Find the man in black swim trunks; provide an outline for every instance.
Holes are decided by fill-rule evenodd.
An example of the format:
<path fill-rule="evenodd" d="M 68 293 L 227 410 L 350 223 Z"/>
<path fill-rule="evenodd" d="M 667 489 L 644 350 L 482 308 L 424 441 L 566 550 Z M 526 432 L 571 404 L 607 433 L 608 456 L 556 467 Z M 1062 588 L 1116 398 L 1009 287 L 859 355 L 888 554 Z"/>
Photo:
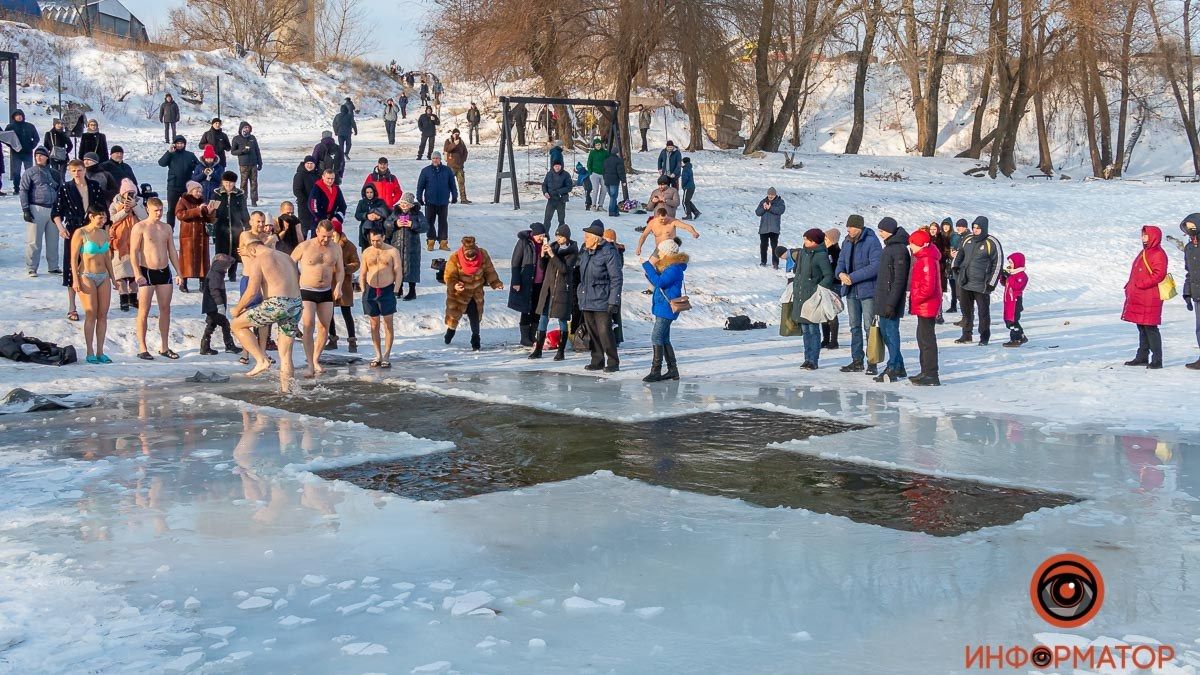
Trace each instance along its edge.
<path fill-rule="evenodd" d="M 333 314 L 333 306 L 340 294 L 344 273 L 342 248 L 332 240 L 333 226 L 329 220 L 322 220 L 317 224 L 314 237 L 303 242 L 294 250 L 291 257 L 298 265 L 300 273 L 300 296 L 303 303 L 302 326 L 302 340 L 309 363 L 306 375 L 311 376 L 324 372 L 318 361 L 327 339 L 329 326 Z"/>
<path fill-rule="evenodd" d="M 140 349 L 138 357 L 144 360 L 154 360 L 147 347 L 146 339 L 148 316 L 152 301 L 157 301 L 159 308 L 158 324 L 161 341 L 159 355 L 174 360 L 180 356 L 168 347 L 168 337 L 170 325 L 170 312 L 173 289 L 172 283 L 179 285 L 183 281 L 178 275 L 172 277 L 171 269 L 179 270 L 179 259 L 170 226 L 161 220 L 163 205 L 160 199 L 152 198 L 146 201 L 147 218 L 133 226 L 130 237 L 130 255 L 136 267 L 136 280 L 138 288 L 138 314 L 136 324 L 138 342 Z"/>
<path fill-rule="evenodd" d="M 390 367 L 390 354 L 394 340 L 393 316 L 396 309 L 396 298 L 402 282 L 402 265 L 398 250 L 385 242 L 383 230 L 374 227 L 369 234 L 370 246 L 363 251 L 360 284 L 364 312 L 370 319 L 371 337 L 376 353 L 375 359 L 369 363 L 371 367 Z M 382 318 L 386 349 L 381 348 L 380 328 Z"/>

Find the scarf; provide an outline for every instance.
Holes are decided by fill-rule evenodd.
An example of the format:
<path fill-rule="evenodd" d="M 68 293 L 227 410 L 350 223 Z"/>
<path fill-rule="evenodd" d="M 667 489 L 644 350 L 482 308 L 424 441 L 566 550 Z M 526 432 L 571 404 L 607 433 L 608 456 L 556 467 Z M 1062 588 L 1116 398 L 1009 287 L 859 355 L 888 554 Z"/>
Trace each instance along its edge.
<path fill-rule="evenodd" d="M 480 270 L 482 266 L 483 258 L 482 254 L 478 252 L 473 261 L 467 257 L 464 250 L 460 248 L 457 254 L 460 269 L 464 275 L 469 276 L 476 275 Z"/>

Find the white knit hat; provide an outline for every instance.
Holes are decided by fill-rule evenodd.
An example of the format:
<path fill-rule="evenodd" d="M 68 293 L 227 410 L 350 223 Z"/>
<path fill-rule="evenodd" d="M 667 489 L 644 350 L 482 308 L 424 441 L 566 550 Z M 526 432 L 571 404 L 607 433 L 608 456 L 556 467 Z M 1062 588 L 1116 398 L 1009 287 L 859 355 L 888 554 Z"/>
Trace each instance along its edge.
<path fill-rule="evenodd" d="M 657 251 L 660 256 L 673 255 L 679 252 L 679 245 L 672 239 L 667 239 L 658 244 Z"/>

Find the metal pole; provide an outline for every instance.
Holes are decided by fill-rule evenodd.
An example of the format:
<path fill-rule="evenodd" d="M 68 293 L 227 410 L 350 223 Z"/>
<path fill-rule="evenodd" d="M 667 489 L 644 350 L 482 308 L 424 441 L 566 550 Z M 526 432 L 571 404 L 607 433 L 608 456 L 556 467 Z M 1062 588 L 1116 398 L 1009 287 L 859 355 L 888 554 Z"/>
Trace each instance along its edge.
<path fill-rule="evenodd" d="M 216 78 L 216 91 L 217 117 L 220 118 L 221 116 L 221 77 L 218 75 Z"/>
<path fill-rule="evenodd" d="M 16 109 L 17 105 L 16 70 L 18 57 L 16 54 L 12 54 L 9 60 L 8 85 L 9 108 L 10 112 Z"/>
<path fill-rule="evenodd" d="M 61 119 L 63 113 L 62 102 L 62 79 L 60 74 L 57 78 L 58 111 L 58 115 Z"/>
<path fill-rule="evenodd" d="M 509 137 L 509 103 L 507 97 L 501 97 L 502 110 L 501 131 L 498 155 L 498 162 L 494 190 L 494 196 L 493 203 L 498 203 L 500 198 L 504 164 L 504 154 L 505 146 L 512 142 Z"/>

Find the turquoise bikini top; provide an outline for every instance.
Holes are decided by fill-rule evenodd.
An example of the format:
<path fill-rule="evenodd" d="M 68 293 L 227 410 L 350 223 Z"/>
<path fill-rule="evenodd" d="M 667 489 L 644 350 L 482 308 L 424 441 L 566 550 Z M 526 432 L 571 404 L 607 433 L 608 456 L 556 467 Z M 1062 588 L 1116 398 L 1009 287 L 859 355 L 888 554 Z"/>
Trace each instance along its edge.
<path fill-rule="evenodd" d="M 110 248 L 110 242 L 106 242 L 103 244 L 98 244 L 90 240 L 85 240 L 81 247 L 81 253 L 89 255 L 97 255 L 109 252 Z"/>

